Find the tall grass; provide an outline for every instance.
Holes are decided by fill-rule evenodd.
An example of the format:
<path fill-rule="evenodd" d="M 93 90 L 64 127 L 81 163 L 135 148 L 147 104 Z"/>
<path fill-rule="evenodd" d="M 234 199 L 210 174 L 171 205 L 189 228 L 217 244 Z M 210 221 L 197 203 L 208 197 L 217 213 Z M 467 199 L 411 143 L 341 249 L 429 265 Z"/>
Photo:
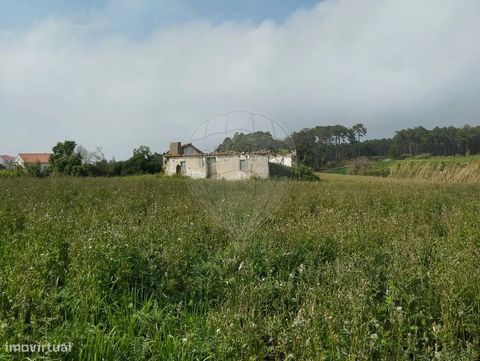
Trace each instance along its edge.
<path fill-rule="evenodd" d="M 368 178 L 324 175 L 321 182 L 293 182 L 280 208 L 275 208 L 254 234 L 239 242 L 204 210 L 183 179 L 144 176 L 116 179 L 1 179 L 0 206 L 0 359 L 23 359 L 24 355 L 7 355 L 2 344 L 74 342 L 72 354 L 45 356 L 75 360 L 301 360 L 414 359 L 477 360 L 480 352 L 480 229 L 479 223 L 480 189 L 474 185 L 455 185 Z"/>
<path fill-rule="evenodd" d="M 393 163 L 390 167 L 390 176 L 394 178 L 401 178 L 422 179 L 443 182 L 478 183 L 480 183 L 480 157 L 475 157 L 435 157 L 424 159 L 409 159 Z"/>

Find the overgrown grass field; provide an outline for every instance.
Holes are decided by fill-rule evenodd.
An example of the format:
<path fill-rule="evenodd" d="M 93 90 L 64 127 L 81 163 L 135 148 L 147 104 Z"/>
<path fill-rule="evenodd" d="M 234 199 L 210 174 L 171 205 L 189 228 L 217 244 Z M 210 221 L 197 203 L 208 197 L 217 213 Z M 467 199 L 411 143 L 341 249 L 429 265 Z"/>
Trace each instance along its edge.
<path fill-rule="evenodd" d="M 323 175 L 320 182 L 291 181 L 282 203 L 266 209 L 270 213 L 257 230 L 240 241 L 204 209 L 198 197 L 193 197 L 185 179 L 149 176 L 103 179 L 47 178 L 0 178 L 0 359 L 30 359 L 113 360 L 356 360 L 384 359 L 423 360 L 435 358 L 446 360 L 478 360 L 480 349 L 480 191 L 479 185 L 450 184 L 351 176 Z M 66 355 L 8 355 L 2 345 L 24 343 L 60 343 L 73 342 L 73 352 Z M 245 212 L 249 212 L 249 203 L 244 201 Z"/>

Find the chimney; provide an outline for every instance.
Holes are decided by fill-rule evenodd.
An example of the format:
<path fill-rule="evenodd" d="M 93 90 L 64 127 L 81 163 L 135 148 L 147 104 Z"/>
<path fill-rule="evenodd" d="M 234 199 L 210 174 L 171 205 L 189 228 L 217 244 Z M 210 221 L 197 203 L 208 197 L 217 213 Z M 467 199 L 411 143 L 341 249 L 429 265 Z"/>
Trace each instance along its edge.
<path fill-rule="evenodd" d="M 181 143 L 179 142 L 174 142 L 170 144 L 170 148 L 169 153 L 170 155 L 175 156 L 180 155 L 181 147 Z"/>

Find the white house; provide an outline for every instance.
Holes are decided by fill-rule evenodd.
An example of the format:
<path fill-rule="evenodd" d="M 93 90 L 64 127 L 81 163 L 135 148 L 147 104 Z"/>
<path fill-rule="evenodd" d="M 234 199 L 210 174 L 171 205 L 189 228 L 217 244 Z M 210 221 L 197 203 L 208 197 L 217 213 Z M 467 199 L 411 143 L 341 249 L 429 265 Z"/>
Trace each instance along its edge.
<path fill-rule="evenodd" d="M 41 172 L 49 168 L 50 164 L 49 162 L 51 155 L 50 153 L 20 153 L 15 159 L 14 163 L 23 168 L 33 165 L 39 165 Z"/>
<path fill-rule="evenodd" d="M 2 166 L 8 169 L 10 169 L 13 165 L 15 158 L 11 156 L 5 155 L 0 155 L 0 166 Z"/>

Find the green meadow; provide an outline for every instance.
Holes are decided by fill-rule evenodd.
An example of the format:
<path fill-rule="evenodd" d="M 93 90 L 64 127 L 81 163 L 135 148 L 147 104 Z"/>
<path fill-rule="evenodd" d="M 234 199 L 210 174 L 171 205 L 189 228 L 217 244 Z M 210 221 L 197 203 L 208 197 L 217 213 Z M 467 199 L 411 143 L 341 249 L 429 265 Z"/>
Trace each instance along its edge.
<path fill-rule="evenodd" d="M 214 183 L 190 184 L 183 178 L 152 176 L 113 178 L 2 178 L 0 197 L 0 360 L 21 359 L 112 360 L 373 360 L 478 360 L 480 353 L 480 187 L 474 184 L 454 184 L 411 180 L 322 174 L 319 182 L 287 181 L 264 181 L 253 196 L 251 187 L 233 183 L 219 192 Z M 7 354 L 4 344 L 52 344 L 73 342 L 71 354 Z M 202 189 L 214 195 L 205 197 Z"/>

